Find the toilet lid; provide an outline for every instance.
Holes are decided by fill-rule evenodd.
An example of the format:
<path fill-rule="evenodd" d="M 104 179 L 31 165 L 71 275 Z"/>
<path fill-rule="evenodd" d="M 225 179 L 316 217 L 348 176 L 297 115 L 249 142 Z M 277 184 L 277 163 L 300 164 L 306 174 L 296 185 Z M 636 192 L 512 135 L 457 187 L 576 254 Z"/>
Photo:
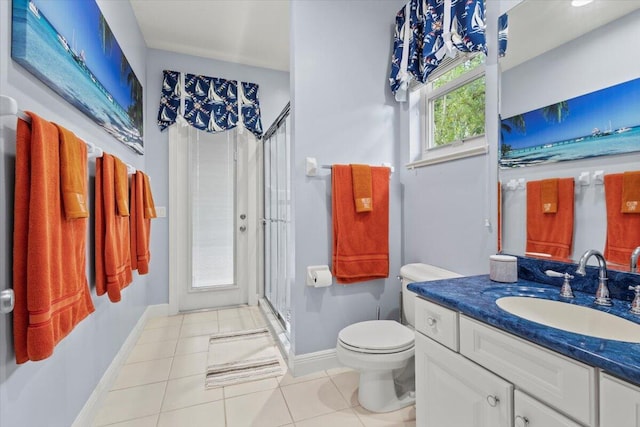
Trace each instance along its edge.
<path fill-rule="evenodd" d="M 385 352 L 389 353 L 402 351 L 411 347 L 414 345 L 414 334 L 412 330 L 395 321 L 387 320 L 377 320 L 360 322 L 346 327 L 340 331 L 338 338 L 346 347 L 365 351 L 378 353 Z"/>

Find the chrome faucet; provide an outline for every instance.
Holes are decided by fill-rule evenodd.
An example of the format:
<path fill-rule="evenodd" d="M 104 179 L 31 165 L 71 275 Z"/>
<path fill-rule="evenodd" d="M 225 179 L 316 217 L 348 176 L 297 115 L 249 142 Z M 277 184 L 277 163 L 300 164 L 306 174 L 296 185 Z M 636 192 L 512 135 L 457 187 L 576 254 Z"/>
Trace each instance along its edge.
<path fill-rule="evenodd" d="M 586 265 L 591 256 L 595 256 L 598 262 L 599 268 L 599 277 L 598 288 L 596 292 L 595 304 L 599 305 L 608 306 L 612 305 L 607 284 L 608 279 L 606 262 L 603 256 L 599 251 L 591 249 L 586 251 L 581 257 L 579 261 L 576 273 L 582 276 L 586 276 Z"/>
<path fill-rule="evenodd" d="M 631 255 L 630 264 L 630 272 L 637 272 L 637 269 L 638 259 L 640 256 L 640 245 L 633 250 L 633 251 Z"/>

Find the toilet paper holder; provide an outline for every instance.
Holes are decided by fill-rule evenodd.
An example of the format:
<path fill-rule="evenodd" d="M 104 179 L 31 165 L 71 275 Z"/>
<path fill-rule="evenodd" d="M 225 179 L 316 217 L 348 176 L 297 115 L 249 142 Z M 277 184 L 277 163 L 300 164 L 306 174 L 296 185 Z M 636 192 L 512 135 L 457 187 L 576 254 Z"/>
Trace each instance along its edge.
<path fill-rule="evenodd" d="M 332 275 L 328 265 L 318 265 L 314 266 L 307 266 L 307 286 L 314 287 L 324 287 L 332 285 Z"/>

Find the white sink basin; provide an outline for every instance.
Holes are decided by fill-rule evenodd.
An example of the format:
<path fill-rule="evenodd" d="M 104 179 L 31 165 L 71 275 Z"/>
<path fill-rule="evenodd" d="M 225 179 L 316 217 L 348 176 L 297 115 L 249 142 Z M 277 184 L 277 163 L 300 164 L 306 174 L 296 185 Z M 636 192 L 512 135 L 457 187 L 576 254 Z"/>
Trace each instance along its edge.
<path fill-rule="evenodd" d="M 527 297 L 514 297 L 498 298 L 495 303 L 502 309 L 519 317 L 541 324 L 570 332 L 604 339 L 636 343 L 640 343 L 640 324 L 635 323 L 611 314 L 590 308 L 557 301 Z"/>

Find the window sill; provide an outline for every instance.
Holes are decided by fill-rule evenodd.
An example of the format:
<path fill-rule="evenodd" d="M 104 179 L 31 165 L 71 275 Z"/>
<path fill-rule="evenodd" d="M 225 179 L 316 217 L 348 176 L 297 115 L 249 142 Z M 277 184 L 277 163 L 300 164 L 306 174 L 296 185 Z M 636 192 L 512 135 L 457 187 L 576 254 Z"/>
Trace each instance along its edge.
<path fill-rule="evenodd" d="M 460 159 L 475 156 L 486 154 L 488 151 L 488 145 L 484 145 L 471 147 L 464 149 L 457 149 L 453 151 L 442 152 L 437 154 L 430 155 L 426 158 L 406 164 L 406 168 L 410 170 L 431 165 Z"/>

